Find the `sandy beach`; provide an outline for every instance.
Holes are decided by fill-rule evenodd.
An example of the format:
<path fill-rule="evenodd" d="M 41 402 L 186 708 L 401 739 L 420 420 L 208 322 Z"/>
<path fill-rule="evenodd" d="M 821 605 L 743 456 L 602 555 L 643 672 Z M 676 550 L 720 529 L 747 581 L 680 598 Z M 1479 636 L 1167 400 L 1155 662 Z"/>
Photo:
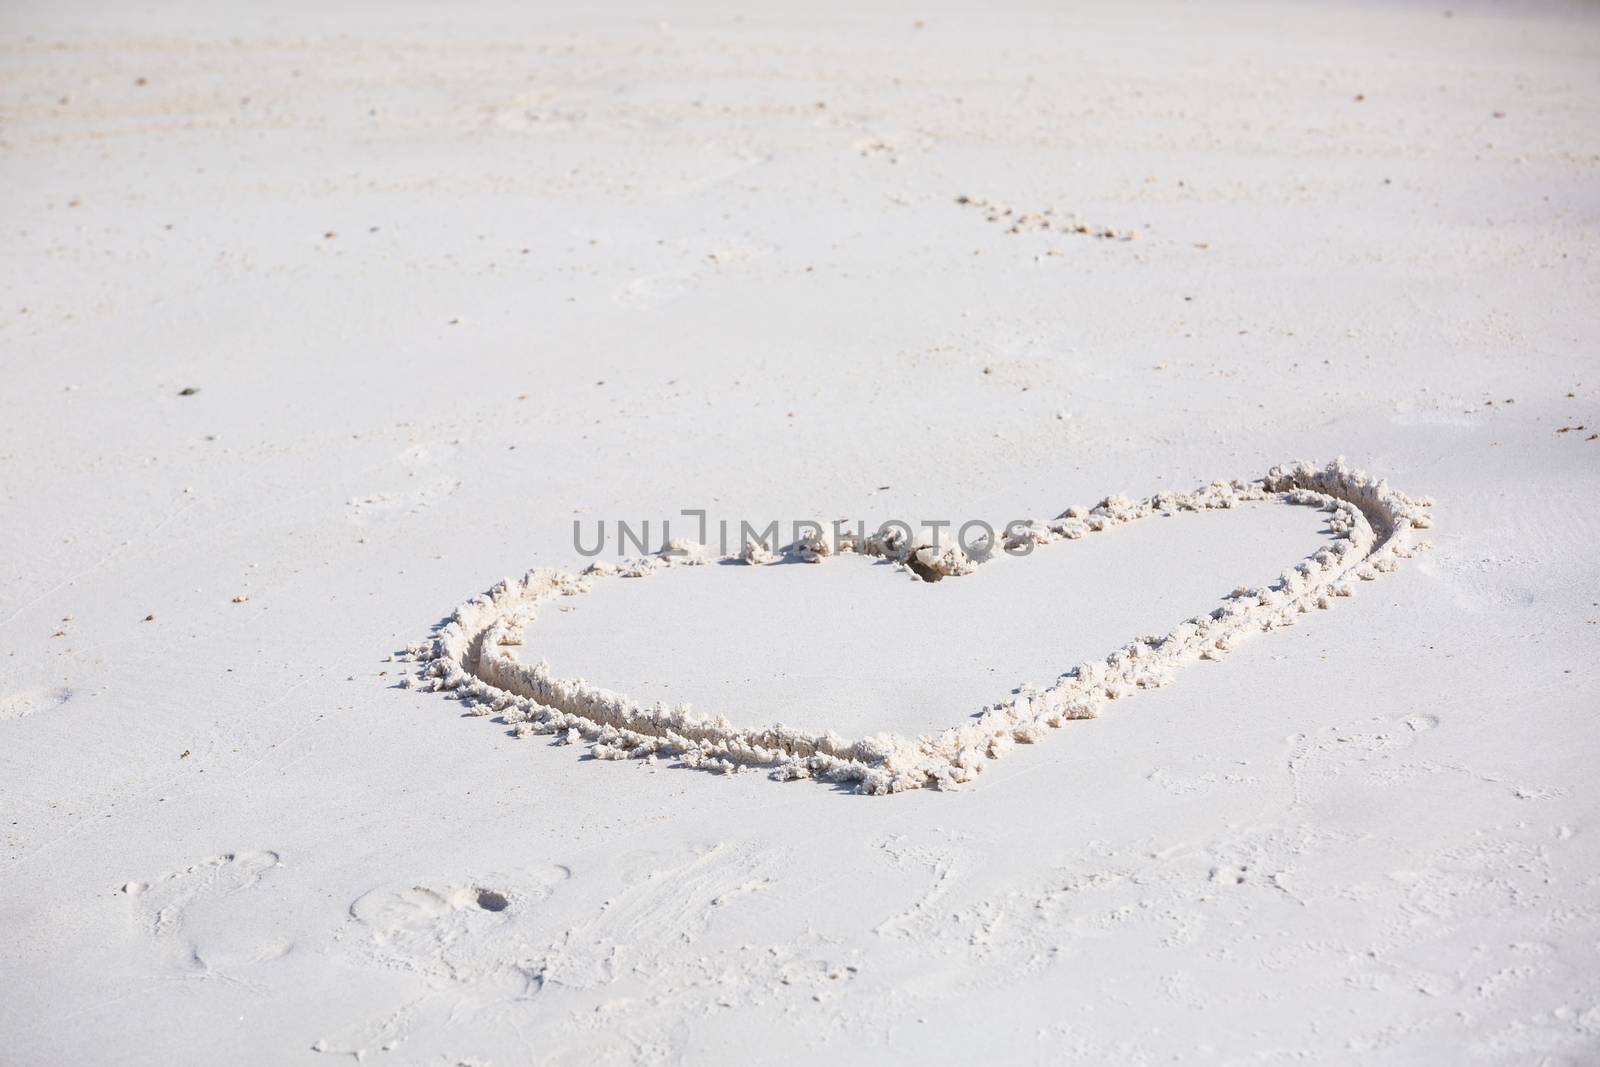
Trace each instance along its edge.
<path fill-rule="evenodd" d="M 1600 1060 L 1600 562 L 1600 8 L 1582 3 L 846 4 L 163 3 L 8 2 L 0 22 L 0 1065 L 885 1063 L 1590 1064 Z M 776 525 L 770 544 L 748 550 L 739 532 Z"/>

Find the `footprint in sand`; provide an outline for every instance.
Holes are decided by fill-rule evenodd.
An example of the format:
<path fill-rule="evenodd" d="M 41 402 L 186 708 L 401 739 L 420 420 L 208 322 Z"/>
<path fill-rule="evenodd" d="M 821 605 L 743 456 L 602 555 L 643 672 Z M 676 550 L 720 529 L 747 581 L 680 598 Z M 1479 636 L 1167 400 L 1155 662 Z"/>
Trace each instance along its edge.
<path fill-rule="evenodd" d="M 65 704 L 73 698 L 74 694 L 71 689 L 64 687 L 43 687 L 0 696 L 0 721 L 19 719 L 37 712 L 51 709 Z"/>
<path fill-rule="evenodd" d="M 120 890 L 130 900 L 135 922 L 147 936 L 173 954 L 177 968 L 187 973 L 206 973 L 246 966 L 283 956 L 294 947 L 291 943 L 260 934 L 259 929 L 238 921 L 244 912 L 254 911 L 258 903 L 250 899 L 259 889 L 263 877 L 280 865 L 279 853 L 265 850 L 230 853 L 214 856 L 149 882 L 129 881 Z"/>
<path fill-rule="evenodd" d="M 376 961 L 460 980 L 504 966 L 503 955 L 492 948 L 510 923 L 515 923 L 552 895 L 556 887 L 571 876 L 568 867 L 553 866 L 541 870 L 469 882 L 436 881 L 430 884 L 404 884 L 381 886 L 362 895 L 350 905 L 350 915 L 367 936 L 358 944 Z"/>
<path fill-rule="evenodd" d="M 541 953 L 545 903 L 572 874 L 566 866 L 553 865 L 535 870 L 475 879 L 441 879 L 379 886 L 359 896 L 349 907 L 351 924 L 337 936 L 358 963 L 415 973 L 426 978 L 432 990 L 391 1009 L 317 1037 L 310 1047 L 314 1051 L 365 1059 L 369 1054 L 393 1051 L 408 1042 L 442 1037 L 462 1014 L 485 1019 L 505 1016 L 542 987 Z"/>

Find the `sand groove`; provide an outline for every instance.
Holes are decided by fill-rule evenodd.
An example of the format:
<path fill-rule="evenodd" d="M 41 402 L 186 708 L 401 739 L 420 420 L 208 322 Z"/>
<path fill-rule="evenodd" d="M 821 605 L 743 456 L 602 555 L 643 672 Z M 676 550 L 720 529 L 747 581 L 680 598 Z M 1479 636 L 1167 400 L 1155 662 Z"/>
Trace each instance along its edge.
<path fill-rule="evenodd" d="M 830 731 L 819 734 L 783 726 L 741 727 L 723 716 L 698 714 L 685 705 L 647 704 L 578 679 L 557 678 L 546 663 L 524 664 L 515 655 L 542 603 L 587 592 L 593 581 L 621 576 L 642 577 L 666 567 L 703 565 L 707 558 L 689 545 L 623 565 L 596 564 L 582 574 L 537 568 L 518 580 L 506 580 L 462 605 L 431 639 L 411 646 L 403 658 L 418 665 L 403 685 L 448 692 L 482 715 L 500 713 L 520 734 L 553 733 L 570 743 L 586 742 L 596 757 L 607 759 L 674 759 L 687 766 L 727 772 L 762 766 L 779 779 L 809 778 L 850 784 L 872 795 L 966 783 L 1018 743 L 1031 743 L 1070 720 L 1096 717 L 1105 702 L 1167 683 L 1178 668 L 1197 659 L 1215 659 L 1252 634 L 1294 624 L 1296 617 L 1352 594 L 1358 581 L 1375 579 L 1423 546 L 1414 531 L 1431 526 L 1427 500 L 1413 498 L 1338 460 L 1322 468 L 1302 462 L 1275 467 L 1257 482 L 1218 481 L 1190 493 L 1165 492 L 1137 501 L 1113 495 L 1091 508 L 1072 508 L 1056 519 L 1034 523 L 1013 538 L 1046 545 L 1108 530 L 1152 515 L 1266 504 L 1309 506 L 1328 511 L 1332 539 L 1265 587 L 1235 589 L 1224 606 L 1181 622 L 1165 635 L 1136 638 L 1099 660 L 1077 664 L 1044 689 L 1026 688 L 957 726 L 914 738 L 885 733 L 853 740 Z M 947 549 L 872 537 L 843 549 L 887 557 L 923 580 L 977 574 L 987 562 Z M 820 544 L 796 544 L 786 552 L 816 562 L 828 554 Z M 772 557 L 758 552 L 740 557 L 761 566 Z"/>

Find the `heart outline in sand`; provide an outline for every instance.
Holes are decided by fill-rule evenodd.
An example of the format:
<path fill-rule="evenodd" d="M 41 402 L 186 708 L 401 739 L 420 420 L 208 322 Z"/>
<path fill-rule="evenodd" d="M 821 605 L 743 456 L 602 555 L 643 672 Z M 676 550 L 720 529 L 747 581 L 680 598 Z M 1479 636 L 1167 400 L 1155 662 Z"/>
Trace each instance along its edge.
<path fill-rule="evenodd" d="M 1173 672 L 1196 659 L 1217 658 L 1248 635 L 1291 625 L 1296 617 L 1354 592 L 1353 580 L 1373 580 L 1424 546 L 1414 532 L 1431 526 L 1430 501 L 1409 496 L 1339 460 L 1322 467 L 1302 462 L 1274 467 L 1258 482 L 1218 481 L 1189 494 L 1168 492 L 1136 501 L 1117 496 L 1030 526 L 1014 536 L 1042 545 L 1074 539 L 1156 514 L 1232 508 L 1249 502 L 1315 506 L 1329 512 L 1333 539 L 1262 589 L 1236 589 L 1224 606 L 1184 621 L 1164 636 L 1137 638 L 1099 660 L 1078 664 L 1045 689 L 1026 687 L 959 725 L 916 738 L 884 733 L 853 741 L 832 733 L 814 734 L 780 725 L 744 729 L 720 716 L 697 715 L 684 706 L 646 705 L 578 679 L 557 679 L 546 664 L 526 665 L 513 655 L 541 602 L 588 592 L 593 581 L 616 576 L 639 577 L 670 567 L 707 563 L 705 556 L 677 545 L 621 567 L 597 563 L 582 575 L 537 568 L 518 580 L 506 580 L 460 606 L 430 640 L 411 645 L 402 658 L 418 665 L 402 686 L 449 692 L 478 714 L 500 713 L 518 734 L 556 733 L 569 743 L 587 741 L 594 756 L 606 759 L 675 759 L 690 767 L 723 771 L 766 766 L 778 780 L 805 778 L 853 784 L 871 795 L 964 784 L 1016 744 L 1034 742 L 1071 719 L 1094 718 L 1106 701 L 1168 682 Z M 910 543 L 869 539 L 852 550 L 887 557 L 924 578 L 971 574 L 983 566 L 950 547 L 941 552 Z M 789 546 L 788 552 L 815 563 L 830 553 L 820 541 Z M 755 549 L 740 558 L 754 566 L 778 558 Z"/>

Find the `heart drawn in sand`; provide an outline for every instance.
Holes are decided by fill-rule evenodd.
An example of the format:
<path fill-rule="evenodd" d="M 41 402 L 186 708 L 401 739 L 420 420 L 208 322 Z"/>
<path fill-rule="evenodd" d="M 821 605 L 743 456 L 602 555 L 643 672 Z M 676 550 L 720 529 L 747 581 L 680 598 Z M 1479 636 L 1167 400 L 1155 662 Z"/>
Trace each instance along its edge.
<path fill-rule="evenodd" d="M 1430 526 L 1429 501 L 1408 496 L 1340 461 L 1319 468 L 1302 462 L 1273 468 L 1257 482 L 1219 481 L 1191 493 L 1164 492 L 1137 502 L 1118 496 L 1011 533 L 1037 547 L 1076 539 L 1153 515 L 1267 504 L 1310 506 L 1330 512 L 1331 540 L 1261 589 L 1236 589 L 1223 607 L 1180 623 L 1164 636 L 1137 638 L 1099 660 L 1073 666 L 1044 689 L 1026 688 L 939 733 L 912 738 L 883 733 L 854 741 L 831 732 L 816 734 L 783 726 L 746 727 L 681 706 L 647 705 L 579 679 L 556 678 L 545 663 L 526 665 L 515 656 L 541 605 L 553 599 L 584 594 L 596 580 L 646 576 L 663 568 L 704 564 L 705 555 L 681 545 L 620 567 L 597 563 L 581 575 L 540 568 L 465 602 L 431 639 L 411 646 L 404 658 L 419 665 L 403 686 L 450 692 L 478 714 L 501 713 L 520 735 L 557 732 L 570 742 L 587 741 L 594 756 L 606 759 L 674 759 L 690 767 L 726 772 L 764 766 L 778 779 L 806 778 L 855 784 L 862 792 L 877 794 L 965 783 L 1018 743 L 1032 743 L 1068 720 L 1094 718 L 1104 702 L 1167 683 L 1177 669 L 1196 659 L 1217 659 L 1248 635 L 1292 625 L 1297 617 L 1353 593 L 1355 581 L 1375 579 L 1423 546 L 1414 531 Z M 951 546 L 940 551 L 902 539 L 872 537 L 842 550 L 884 556 L 925 580 L 976 574 L 986 565 Z M 820 563 L 833 549 L 819 539 L 790 546 L 789 554 Z M 740 558 L 755 567 L 777 557 L 754 546 Z"/>

